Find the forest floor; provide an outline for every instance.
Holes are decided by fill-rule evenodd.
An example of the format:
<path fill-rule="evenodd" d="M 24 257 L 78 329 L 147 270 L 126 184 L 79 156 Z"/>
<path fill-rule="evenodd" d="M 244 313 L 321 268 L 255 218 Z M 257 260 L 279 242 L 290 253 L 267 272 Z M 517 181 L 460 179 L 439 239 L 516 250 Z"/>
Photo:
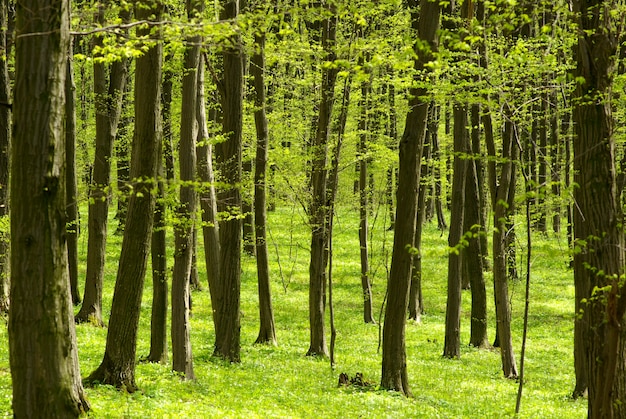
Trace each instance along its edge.
<path fill-rule="evenodd" d="M 214 338 L 210 303 L 202 251 L 198 255 L 199 270 L 204 289 L 193 293 L 192 342 L 196 382 L 183 382 L 171 370 L 171 365 L 138 363 L 136 375 L 139 392 L 127 394 L 109 386 L 99 386 L 85 390 L 92 406 L 89 416 L 96 418 L 466 418 L 490 418 L 513 417 L 519 382 L 503 378 L 498 349 L 480 350 L 464 345 L 459 360 L 442 359 L 446 299 L 447 233 L 437 230 L 435 223 L 425 225 L 423 240 L 423 286 L 425 313 L 420 324 L 409 322 L 406 330 L 408 371 L 413 399 L 378 389 L 381 370 L 378 325 L 363 324 L 361 293 L 357 210 L 343 207 L 335 221 L 333 288 L 337 335 L 335 368 L 331 369 L 328 361 L 304 356 L 308 348 L 308 271 L 310 234 L 302 214 L 295 208 L 280 208 L 270 214 L 269 246 L 278 347 L 253 345 L 258 332 L 258 299 L 254 258 L 246 255 L 243 262 L 242 286 L 241 363 L 234 366 L 212 358 Z M 586 400 L 572 400 L 570 396 L 574 385 L 573 346 L 574 291 L 572 271 L 568 269 L 569 255 L 565 237 L 534 235 L 525 383 L 519 418 L 586 418 Z M 374 304 L 377 319 L 383 302 L 393 236 L 380 219 L 374 223 L 371 248 Z M 107 329 L 84 324 L 76 326 L 82 376 L 86 376 L 100 364 L 104 350 Z M 11 388 L 6 321 L 0 329 L 0 416 L 11 417 Z M 514 343 L 517 360 L 520 354 L 524 301 L 524 280 L 517 280 L 510 285 Z M 111 236 L 108 243 L 104 314 L 108 318 L 122 237 Z M 148 274 L 143 298 L 137 354 L 141 358 L 149 353 L 151 278 Z M 359 373 L 373 386 L 338 387 L 338 379 L 342 371 L 352 377 Z M 469 342 L 470 292 L 466 291 L 463 295 L 462 342 Z M 518 243 L 517 252 L 521 278 L 525 273 L 525 243 Z M 493 298 L 489 296 L 489 339 L 495 336 Z M 87 237 L 84 233 L 80 240 L 81 274 L 83 279 Z M 491 272 L 486 272 L 487 290 L 493 290 Z"/>

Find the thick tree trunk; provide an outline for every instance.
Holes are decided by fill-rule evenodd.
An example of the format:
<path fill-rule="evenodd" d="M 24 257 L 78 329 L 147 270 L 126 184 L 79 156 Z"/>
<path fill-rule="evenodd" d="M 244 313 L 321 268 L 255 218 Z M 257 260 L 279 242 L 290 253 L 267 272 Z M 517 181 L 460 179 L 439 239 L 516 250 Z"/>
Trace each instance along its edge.
<path fill-rule="evenodd" d="M 429 92 L 423 87 L 411 89 L 409 108 L 406 119 L 405 130 L 399 145 L 399 167 L 396 221 L 391 268 L 388 284 L 388 300 L 385 312 L 382 345 L 382 366 L 381 387 L 398 391 L 408 396 L 410 392 L 406 362 L 405 331 L 411 272 L 417 205 L 417 199 L 420 177 L 420 164 L 427 120 L 428 102 L 423 98 Z M 420 42 L 415 44 L 416 59 L 414 64 L 418 74 L 422 77 L 425 65 L 432 57 L 431 52 L 437 48 L 437 31 L 439 27 L 441 8 L 438 3 L 422 0 L 420 4 L 418 20 L 417 13 L 417 0 L 410 1 L 413 29 L 417 31 Z"/>
<path fill-rule="evenodd" d="M 201 36 L 192 36 L 187 39 L 188 45 L 185 49 L 182 81 L 181 118 L 180 140 L 179 144 L 180 190 L 180 199 L 177 214 L 177 222 L 174 229 L 175 243 L 173 276 L 171 293 L 172 316 L 171 329 L 173 370 L 182 374 L 183 379 L 191 380 L 195 379 L 190 335 L 190 279 L 195 242 L 194 237 L 197 194 L 193 184 L 196 178 L 196 147 L 197 127 L 196 106 L 198 82 L 197 77 L 200 53 Z M 187 16 L 191 19 L 205 7 L 202 0 L 186 0 Z"/>
<path fill-rule="evenodd" d="M 76 316 L 76 322 L 85 322 L 89 321 L 99 326 L 103 326 L 102 313 L 102 291 L 105 265 L 110 183 L 111 165 L 111 158 L 120 114 L 123 95 L 127 78 L 128 66 L 128 59 L 122 59 L 112 64 L 110 70 L 110 82 L 107 89 L 106 82 L 106 68 L 103 62 L 94 61 L 94 88 L 96 119 L 96 126 L 95 153 L 89 197 L 87 263 L 84 300 L 80 310 Z M 97 21 L 102 25 L 105 21 L 105 3 L 100 3 L 98 11 Z M 103 42 L 102 37 L 95 37 L 96 44 L 101 46 Z M 123 17 L 127 22 L 129 18 L 127 12 Z"/>
<path fill-rule="evenodd" d="M 268 123 L 266 115 L 265 84 L 265 33 L 255 34 L 255 52 L 251 58 L 250 72 L 253 77 L 255 96 L 255 110 L 254 114 L 257 139 L 255 162 L 254 191 L 254 216 L 256 259 L 258 282 L 260 329 L 255 343 L 268 343 L 273 345 L 277 344 L 271 293 L 268 247 L 266 230 L 267 222 L 266 186 L 267 166 L 269 147 L 269 140 Z"/>
<path fill-rule="evenodd" d="M 14 417 L 73 418 L 85 413 L 90 408 L 81 385 L 72 304 L 69 285 L 66 244 L 65 139 L 63 133 L 67 55 L 69 46 L 69 5 L 67 1 L 24 0 L 16 3 L 16 43 L 15 64 L 16 76 L 14 102 L 14 141 L 12 152 L 11 197 L 11 303 L 8 328 L 13 400 L 12 405 Z"/>
<path fill-rule="evenodd" d="M 454 125 L 454 154 L 451 211 L 451 215 L 448 242 L 449 251 L 448 260 L 448 280 L 444 347 L 443 356 L 449 358 L 460 358 L 461 299 L 462 283 L 462 262 L 461 255 L 465 253 L 462 242 L 464 222 L 465 190 L 467 167 L 467 155 L 469 151 L 469 141 L 467 127 L 468 117 L 468 110 L 466 105 L 456 103 L 453 111 Z"/>
<path fill-rule="evenodd" d="M 578 305 L 588 312 L 586 336 L 589 344 L 587 348 L 589 397 L 588 402 L 588 418 L 621 418 L 626 416 L 625 333 L 622 326 L 626 309 L 626 285 L 622 278 L 625 260 L 624 249 L 623 215 L 617 188 L 614 123 L 610 98 L 617 51 L 618 37 L 614 29 L 612 10 L 616 7 L 614 1 L 574 1 L 574 8 L 579 20 L 578 44 L 575 49 L 577 65 L 575 76 L 582 81 L 576 85 L 574 113 L 575 130 L 574 143 L 574 181 L 578 186 L 574 193 L 576 208 L 574 215 L 574 269 L 576 281 Z"/>
<path fill-rule="evenodd" d="M 7 106 L 0 106 L 0 219 L 9 216 L 9 177 L 10 167 L 9 167 L 11 147 L 11 109 Z M 7 313 L 9 308 L 9 292 L 10 288 L 9 261 L 9 252 L 10 244 L 8 231 L 2 231 L 0 234 L 0 313 Z M 0 62 L 0 102 L 8 104 L 11 98 L 9 73 L 8 72 L 8 61 L 5 56 Z M 0 47 L 5 48 L 5 54 L 8 54 L 6 47 L 7 43 L 8 21 L 8 1 L 0 1 Z M 70 240 L 68 233 L 68 241 Z"/>
<path fill-rule="evenodd" d="M 310 345 L 306 355 L 315 356 L 328 356 L 328 351 L 324 324 L 325 320 L 326 292 L 326 269 L 327 265 L 326 246 L 328 241 L 327 208 L 327 152 L 330 133 L 331 119 L 337 70 L 331 67 L 322 69 L 321 97 L 317 119 L 317 126 L 316 133 L 312 147 L 311 177 L 312 197 L 309 212 L 311 231 L 311 255 L 309 267 L 309 305 Z M 334 50 L 335 46 L 337 17 L 331 9 L 331 16 L 322 22 L 322 36 L 321 43 L 326 55 L 325 60 L 330 62 L 334 61 L 335 55 Z"/>
<path fill-rule="evenodd" d="M 242 232 L 241 219 L 235 215 L 241 214 L 241 197 L 240 184 L 242 176 L 242 135 L 243 101 L 243 52 L 239 35 L 233 35 L 230 40 L 230 47 L 223 49 L 223 67 L 221 91 L 221 101 L 223 116 L 223 133 L 226 140 L 216 145 L 216 161 L 223 186 L 218 194 L 218 211 L 230 215 L 225 219 L 220 221 L 219 235 L 220 247 L 220 259 L 219 263 L 220 275 L 214 310 L 217 310 L 215 355 L 233 362 L 240 362 L 240 303 Z M 239 0 L 226 0 L 220 18 L 224 20 L 237 18 L 240 9 Z"/>
<path fill-rule="evenodd" d="M 137 388 L 135 381 L 136 345 L 141 301 L 153 226 L 153 217 L 155 206 L 155 198 L 152 192 L 156 178 L 158 157 L 161 144 L 160 89 L 162 59 L 162 43 L 156 43 L 149 46 L 143 55 L 136 60 L 135 86 L 135 133 L 131 161 L 131 178 L 134 183 L 133 192 L 129 199 L 129 204 L 112 304 L 104 356 L 100 365 L 85 381 L 91 383 L 102 383 L 124 388 L 127 392 L 134 392 Z M 159 19 L 162 7 L 160 0 L 154 0 L 136 6 L 137 19 Z M 140 36 L 150 34 L 150 29 L 138 31 Z"/>

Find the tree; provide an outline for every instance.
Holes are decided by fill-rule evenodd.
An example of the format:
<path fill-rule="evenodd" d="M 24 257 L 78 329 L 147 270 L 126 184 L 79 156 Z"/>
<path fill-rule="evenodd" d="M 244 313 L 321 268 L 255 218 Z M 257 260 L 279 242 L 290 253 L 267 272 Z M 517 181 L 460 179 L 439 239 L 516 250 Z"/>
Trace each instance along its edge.
<path fill-rule="evenodd" d="M 129 392 L 134 392 L 137 388 L 135 381 L 136 347 L 138 323 L 150 241 L 152 232 L 155 197 L 153 193 L 157 171 L 157 164 L 161 139 L 160 96 L 160 86 L 162 59 L 162 47 L 160 42 L 148 39 L 151 34 L 150 29 L 142 28 L 137 30 L 137 35 L 144 38 L 146 49 L 143 55 L 136 59 L 135 82 L 135 133 L 131 158 L 131 180 L 133 184 L 133 192 L 129 199 L 127 216 L 112 304 L 104 356 L 100 366 L 84 380 L 89 383 L 103 383 L 125 388 Z M 158 0 L 148 0 L 136 5 L 135 12 L 138 19 L 159 19 L 163 4 Z"/>
<path fill-rule="evenodd" d="M 89 404 L 85 397 L 80 378 L 72 302 L 70 296 L 66 244 L 65 139 L 63 133 L 66 67 L 69 44 L 69 5 L 67 1 L 25 0 L 16 4 L 16 73 L 14 111 L 14 143 L 12 151 L 11 196 L 11 300 L 8 329 L 11 373 L 13 388 L 13 413 L 15 417 L 34 417 L 65 418 L 76 417 L 89 410 Z"/>
<path fill-rule="evenodd" d="M 323 66 L 322 71 L 322 81 L 320 91 L 321 97 L 314 140 L 311 146 L 311 176 L 310 180 L 312 197 L 309 208 L 309 222 L 312 230 L 311 239 L 311 255 L 309 267 L 309 309 L 310 345 L 306 355 L 315 356 L 328 356 L 328 351 L 324 326 L 325 318 L 327 267 L 326 246 L 328 242 L 327 207 L 327 174 L 328 146 L 331 129 L 331 119 L 334 100 L 334 90 L 338 70 L 332 66 Z M 331 63 L 335 60 L 335 50 L 337 17 L 334 4 L 323 5 L 317 1 L 315 5 L 321 11 L 326 11 L 330 15 L 320 22 L 315 22 L 315 25 L 321 25 L 321 43 L 324 54 L 324 61 Z"/>
<path fill-rule="evenodd" d="M 443 355 L 448 358 L 460 358 L 461 295 L 462 287 L 462 245 L 464 218 L 465 196 L 467 164 L 467 155 L 469 151 L 467 121 L 468 110 L 466 104 L 455 103 L 453 112 L 454 124 L 454 156 L 450 227 L 448 241 L 449 252 L 448 259 L 448 289 L 447 293 L 445 338 Z"/>
<path fill-rule="evenodd" d="M 227 214 L 225 219 L 220 220 L 219 233 L 220 250 L 219 271 L 219 280 L 217 286 L 211 289 L 211 293 L 215 295 L 214 315 L 216 331 L 214 354 L 232 362 L 240 362 L 240 302 L 242 229 L 240 216 L 241 210 L 241 197 L 240 184 L 242 176 L 242 136 L 243 114 L 243 55 L 240 35 L 232 31 L 222 49 L 223 71 L 220 83 L 221 103 L 223 116 L 222 131 L 226 140 L 216 145 L 216 161 L 223 185 L 218 194 L 218 213 Z M 240 13 L 240 0 L 224 0 L 219 19 L 226 20 L 235 19 Z"/>
<path fill-rule="evenodd" d="M 255 97 L 255 108 L 254 115 L 257 139 L 255 162 L 254 191 L 254 223 L 259 302 L 260 328 L 256 343 L 265 343 L 276 344 L 276 336 L 272 303 L 266 226 L 267 222 L 266 186 L 267 166 L 269 147 L 269 140 L 268 123 L 266 114 L 265 75 L 266 68 L 265 63 L 265 46 L 266 36 L 264 28 L 258 28 L 254 36 L 255 42 L 255 50 L 251 58 L 250 72 L 253 77 Z"/>
<path fill-rule="evenodd" d="M 8 18 L 7 1 L 0 1 L 0 47 L 5 51 L 5 55 L 0 60 L 0 102 L 5 105 L 0 107 L 0 219 L 6 219 L 9 213 L 9 164 L 11 129 L 11 111 L 9 104 L 11 95 L 10 88 L 10 82 L 8 70 L 7 47 Z M 9 304 L 9 290 L 10 286 L 9 279 L 9 250 L 10 244 L 7 230 L 0 232 L 0 313 L 4 313 L 8 312 Z"/>
<path fill-rule="evenodd" d="M 196 140 L 197 134 L 196 105 L 198 84 L 197 79 L 200 53 L 201 35 L 192 35 L 187 38 L 184 53 L 181 110 L 181 127 L 179 149 L 180 178 L 181 182 L 179 206 L 177 210 L 177 221 L 174 229 L 175 241 L 174 266 L 172 285 L 172 323 L 171 327 L 173 364 L 173 370 L 182 374 L 185 379 L 191 380 L 195 378 L 193 370 L 193 361 L 190 338 L 190 279 L 195 242 L 194 237 L 197 195 L 194 184 L 196 177 Z M 191 20 L 195 20 L 204 8 L 204 2 L 200 0 L 186 0 L 187 17 Z"/>
<path fill-rule="evenodd" d="M 95 154 L 91 182 L 89 191 L 88 236 L 87 263 L 84 300 L 80 310 L 76 316 L 76 321 L 81 322 L 90 321 L 99 326 L 103 326 L 102 313 L 102 292 L 105 262 L 108 215 L 110 188 L 111 160 L 127 77 L 129 61 L 126 57 L 113 62 L 110 67 L 110 78 L 108 88 L 106 84 L 106 65 L 103 57 L 97 57 L 94 61 L 94 88 L 96 119 L 96 125 Z M 99 2 L 97 10 L 97 22 L 102 26 L 105 22 L 106 3 Z M 103 36 L 96 36 L 95 48 L 102 48 L 104 44 Z M 121 16 L 124 21 L 129 21 L 130 13 L 122 8 Z"/>
<path fill-rule="evenodd" d="M 626 417 L 626 341 L 622 325 L 626 308 L 626 284 L 623 278 L 625 257 L 622 209 L 617 188 L 614 123 L 610 98 L 618 43 L 613 11 L 617 4 L 613 1 L 577 1 L 573 3 L 578 25 L 578 42 L 576 48 L 576 86 L 573 117 L 575 123 L 574 150 L 574 176 L 576 209 L 574 213 L 574 273 L 577 298 L 588 315 L 586 324 L 589 393 L 588 402 L 588 414 L 590 418 Z"/>
<path fill-rule="evenodd" d="M 410 91 L 409 108 L 406 119 L 405 129 L 399 145 L 399 169 L 394 241 L 390 275 L 388 281 L 388 300 L 385 312 L 382 346 L 382 368 L 381 387 L 398 391 L 408 396 L 410 392 L 406 363 L 405 330 L 412 262 L 417 203 L 423 143 L 425 135 L 429 100 L 423 99 L 429 92 L 422 83 L 419 87 L 413 86 Z M 433 60 L 438 43 L 437 33 L 439 26 L 441 7 L 438 3 L 427 0 L 420 0 L 419 18 L 417 12 L 417 0 L 408 1 L 411 8 L 412 26 L 417 32 L 418 41 L 414 45 L 416 56 L 414 60 L 415 74 L 415 83 L 424 79 L 428 75 L 427 64 Z"/>

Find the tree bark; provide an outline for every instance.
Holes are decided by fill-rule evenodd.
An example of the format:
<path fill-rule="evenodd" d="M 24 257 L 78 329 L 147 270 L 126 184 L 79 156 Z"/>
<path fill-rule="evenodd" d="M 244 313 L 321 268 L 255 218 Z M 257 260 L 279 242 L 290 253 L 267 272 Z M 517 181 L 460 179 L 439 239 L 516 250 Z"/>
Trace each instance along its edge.
<path fill-rule="evenodd" d="M 216 161 L 222 182 L 225 186 L 218 193 L 218 212 L 228 214 L 226 219 L 220 220 L 219 237 L 220 244 L 219 283 L 216 292 L 216 308 L 217 312 L 215 349 L 213 354 L 233 362 L 240 362 L 240 304 L 242 231 L 241 220 L 238 216 L 241 212 L 241 197 L 240 184 L 242 176 L 243 71 L 243 54 L 240 36 L 234 33 L 229 39 L 229 45 L 222 52 L 223 66 L 221 92 L 221 101 L 223 116 L 223 134 L 226 140 L 216 145 Z M 239 15 L 240 5 L 239 0 L 225 0 L 219 17 L 224 20 L 233 19 Z"/>
<path fill-rule="evenodd" d="M 5 219 L 9 214 L 9 182 L 11 142 L 11 109 L 7 105 L 0 107 L 0 218 Z M 8 51 L 6 47 L 8 39 L 8 8 L 7 1 L 0 1 L 0 47 L 4 48 L 5 54 L 0 61 L 0 102 L 8 104 L 11 98 L 11 88 L 8 70 Z M 4 227 L 2 232 L 0 232 L 0 313 L 7 313 L 9 308 L 10 275 L 9 274 L 9 250 L 10 246 L 8 229 Z"/>
<path fill-rule="evenodd" d="M 359 213 L 360 217 L 359 228 L 359 232 L 361 275 L 361 281 L 364 306 L 364 323 L 375 323 L 373 316 L 372 295 L 369 275 L 370 275 L 369 261 L 368 240 L 369 223 L 368 222 L 369 205 L 368 198 L 370 191 L 368 187 L 368 168 L 370 159 L 367 155 L 368 149 L 368 142 L 369 118 L 368 111 L 370 107 L 369 98 L 371 91 L 371 80 L 366 80 L 361 83 L 361 94 L 359 124 L 359 141 L 357 145 L 357 156 L 359 163 Z M 361 59 L 361 65 L 365 64 L 363 59 Z"/>
<path fill-rule="evenodd" d="M 325 248 L 328 241 L 327 210 L 327 155 L 333 105 L 334 101 L 334 90 L 337 74 L 337 69 L 323 67 L 322 72 L 321 97 L 317 119 L 317 127 L 315 137 L 311 148 L 312 158 L 311 165 L 312 169 L 311 175 L 312 198 L 309 210 L 309 222 L 312 230 L 311 239 L 311 255 L 309 267 L 309 310 L 310 344 L 307 356 L 328 356 L 328 351 L 324 324 L 325 320 L 326 292 L 326 271 L 327 261 Z M 330 5 L 330 16 L 322 22 L 321 44 L 325 54 L 324 61 L 333 62 L 335 58 L 334 50 L 335 46 L 337 18 L 335 14 L 334 6 Z"/>
<path fill-rule="evenodd" d="M 86 271 L 85 292 L 82 306 L 76 317 L 76 322 L 85 322 L 89 321 L 99 326 L 103 326 L 102 313 L 102 292 L 106 253 L 106 245 L 110 186 L 111 158 L 120 114 L 123 95 L 127 78 L 128 59 L 122 59 L 111 64 L 109 87 L 106 86 L 106 68 L 103 62 L 94 61 L 94 88 L 96 119 L 96 125 L 95 154 L 89 194 L 87 267 Z M 97 20 L 99 24 L 103 25 L 105 21 L 105 3 L 99 3 L 97 15 Z M 95 37 L 96 45 L 103 46 L 103 41 L 102 37 Z M 123 12 L 123 20 L 128 21 L 130 17 L 127 12 Z"/>
<path fill-rule="evenodd" d="M 11 195 L 11 306 L 8 326 L 10 363 L 13 395 L 12 408 L 15 417 L 74 418 L 89 410 L 89 404 L 85 397 L 80 377 L 74 321 L 68 274 L 66 243 L 65 139 L 63 133 L 67 55 L 69 46 L 69 3 L 64 0 L 26 0 L 16 3 L 15 99 L 13 108 L 14 140 L 12 151 Z"/>
<path fill-rule="evenodd" d="M 406 362 L 405 331 L 412 261 L 417 205 L 417 197 L 420 178 L 420 164 L 427 120 L 428 102 L 424 98 L 428 92 L 425 87 L 413 87 L 410 92 L 409 109 L 406 119 L 405 130 L 399 145 L 399 168 L 396 219 L 391 269 L 388 284 L 388 300 L 385 312 L 382 345 L 382 366 L 381 387 L 398 391 L 408 396 L 410 392 Z M 437 48 L 437 38 L 441 9 L 439 3 L 421 0 L 418 20 L 417 13 L 417 0 L 411 0 L 412 26 L 420 41 L 414 45 L 416 56 L 414 64 L 418 78 L 424 77 L 425 66 L 432 58 L 432 54 Z"/>
<path fill-rule="evenodd" d="M 581 80 L 576 84 L 574 107 L 575 134 L 574 139 L 574 173 L 576 209 L 574 213 L 574 267 L 577 301 L 588 314 L 586 335 L 589 343 L 587 348 L 589 397 L 588 402 L 588 418 L 620 418 L 626 416 L 625 334 L 622 326 L 626 309 L 626 284 L 622 278 L 625 260 L 624 249 L 623 215 L 617 187 L 614 123 L 610 98 L 618 44 L 618 34 L 614 27 L 612 11 L 617 4 L 613 1 L 574 1 L 574 9 L 578 18 L 578 43 L 575 48 L 577 67 L 575 71 L 576 80 Z"/>
<path fill-rule="evenodd" d="M 449 253 L 448 258 L 448 278 L 444 349 L 443 356 L 449 358 L 460 358 L 461 295 L 462 289 L 462 260 L 460 255 L 464 253 L 462 240 L 463 236 L 465 200 L 465 190 L 467 166 L 467 155 L 469 151 L 469 143 L 467 127 L 468 113 L 467 105 L 456 103 L 453 110 L 454 128 L 454 153 L 451 210 L 451 215 L 448 242 Z"/>
<path fill-rule="evenodd" d="M 173 370 L 182 374 L 183 379 L 194 380 L 193 361 L 190 334 L 190 278 L 193 258 L 196 203 L 197 199 L 194 182 L 196 178 L 196 147 L 197 127 L 196 106 L 198 82 L 197 75 L 200 54 L 201 36 L 197 35 L 187 38 L 188 47 L 185 47 L 182 84 L 181 126 L 179 147 L 180 187 L 180 200 L 177 212 L 177 222 L 174 228 L 175 246 L 171 301 L 172 307 L 172 322 L 171 327 Z M 203 0 L 186 0 L 187 17 L 192 20 L 204 9 Z"/>
<path fill-rule="evenodd" d="M 265 82 L 265 33 L 261 32 L 255 35 L 255 52 L 251 58 L 250 72 L 253 77 L 255 97 L 255 110 L 254 114 L 257 139 L 255 162 L 254 191 L 254 216 L 256 259 L 258 282 L 260 329 L 255 343 L 267 343 L 273 345 L 277 344 L 272 303 L 266 226 L 267 222 L 266 183 L 268 154 L 269 150 L 269 140 L 268 123 L 266 115 Z"/>
<path fill-rule="evenodd" d="M 509 302 L 508 283 L 508 247 L 509 241 L 507 237 L 510 232 L 507 225 L 512 209 L 509 204 L 509 196 L 515 184 L 515 166 L 518 154 L 518 150 L 514 135 L 514 128 L 509 109 L 505 106 L 506 117 L 504 122 L 503 147 L 502 155 L 503 159 L 499 184 L 496 189 L 495 202 L 493 202 L 494 212 L 494 229 L 492 242 L 493 250 L 493 271 L 498 343 L 500 347 L 503 375 L 508 378 L 517 378 L 518 373 L 514 355 L 510 325 L 511 321 L 511 314 Z"/>
<path fill-rule="evenodd" d="M 155 205 L 153 230 L 151 241 L 152 283 L 153 292 L 152 296 L 150 352 L 146 359 L 149 362 L 154 362 L 163 364 L 167 362 L 168 355 L 167 322 L 168 294 L 168 277 L 169 273 L 167 267 L 166 216 L 167 206 L 165 200 L 165 183 L 162 156 L 159 156 L 157 171 L 157 192 Z"/>
<path fill-rule="evenodd" d="M 153 225 L 153 217 L 155 206 L 155 198 L 152 193 L 157 173 L 157 163 L 161 141 L 160 90 L 162 59 L 162 44 L 158 42 L 148 46 L 144 54 L 136 60 L 135 87 L 135 133 L 131 158 L 131 171 L 130 176 L 133 183 L 133 192 L 129 199 L 129 204 L 112 304 L 104 356 L 100 366 L 84 380 L 88 383 L 102 383 L 124 388 L 127 392 L 134 392 L 137 388 L 135 381 L 136 345 L 142 294 Z M 158 0 L 151 0 L 136 5 L 135 12 L 138 19 L 159 19 L 163 4 Z M 150 34 L 150 29 L 138 29 L 138 36 Z"/>
<path fill-rule="evenodd" d="M 67 64 L 65 88 L 65 146 L 66 168 L 66 202 L 68 265 L 71 298 L 74 305 L 80 304 L 81 300 L 78 283 L 78 239 L 80 227 L 79 224 L 76 167 L 76 140 L 75 87 L 74 79 L 72 42 L 70 39 L 70 45 L 67 60 Z M 5 252 L 0 243 L 0 259 Z M 5 185 L 2 179 L 0 174 L 0 184 Z M 0 102 L 5 100 L 0 94 Z M 0 210 L 0 216 L 4 215 Z M 0 203 L 3 202 L 0 196 Z M 0 145 L 2 141 L 0 138 Z"/>
<path fill-rule="evenodd" d="M 217 203 L 214 183 L 212 147 L 209 141 L 205 103 L 204 82 L 204 66 L 203 57 L 201 57 L 198 73 L 198 87 L 197 91 L 198 97 L 196 105 L 196 116 L 198 123 L 197 154 L 197 166 L 198 176 L 202 184 L 199 194 L 201 212 L 205 262 L 213 312 L 214 326 L 218 325 L 217 298 L 219 287 L 219 257 L 220 253 L 219 238 L 219 229 L 217 217 Z"/>

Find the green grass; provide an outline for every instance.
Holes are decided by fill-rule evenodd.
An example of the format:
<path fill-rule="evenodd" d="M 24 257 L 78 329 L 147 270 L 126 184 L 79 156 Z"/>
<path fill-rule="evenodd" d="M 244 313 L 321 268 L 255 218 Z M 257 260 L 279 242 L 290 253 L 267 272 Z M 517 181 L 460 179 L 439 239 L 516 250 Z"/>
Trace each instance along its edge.
<path fill-rule="evenodd" d="M 357 213 L 351 208 L 343 208 L 336 220 L 334 247 L 334 288 L 337 335 L 336 368 L 332 371 L 327 361 L 305 357 L 308 346 L 308 263 L 309 231 L 302 223 L 302 215 L 291 208 L 281 208 L 270 214 L 273 299 L 279 347 L 253 346 L 258 330 L 258 302 L 254 259 L 246 256 L 243 262 L 242 289 L 242 363 L 235 366 L 211 358 L 214 338 L 208 290 L 193 292 L 192 342 L 196 382 L 182 382 L 171 370 L 170 365 L 138 364 L 136 374 L 139 391 L 129 395 L 106 385 L 86 389 L 92 407 L 91 418 L 360 418 L 494 418 L 514 416 L 517 382 L 502 378 L 499 353 L 495 350 L 478 350 L 463 346 L 461 360 L 442 359 L 446 295 L 446 234 L 442 235 L 434 225 L 426 225 L 423 243 L 423 288 L 426 311 L 421 324 L 409 323 L 407 327 L 408 372 L 414 398 L 408 399 L 392 392 L 373 389 L 368 391 L 337 387 L 339 372 L 362 373 L 367 381 L 379 384 L 381 356 L 377 351 L 379 326 L 362 324 L 357 225 Z M 520 418 L 583 418 L 586 414 L 586 401 L 569 399 L 574 383 L 572 346 L 573 338 L 573 272 L 566 270 L 567 254 L 563 239 L 535 237 L 525 385 Z M 372 258 L 374 303 L 377 317 L 385 291 L 386 271 L 383 254 L 390 252 L 392 236 L 378 219 L 373 233 Z M 82 375 L 86 376 L 101 362 L 107 329 L 79 324 L 77 334 Z M 6 327 L 0 327 L 0 413 L 10 418 L 11 389 Z M 122 238 L 112 236 L 109 241 L 105 285 L 104 316 L 108 317 Z M 139 357 L 149 354 L 151 280 L 148 274 L 143 300 L 137 353 Z M 511 284 L 514 345 L 519 359 L 522 332 L 523 286 L 521 281 Z M 463 297 L 462 340 L 469 341 L 469 295 L 467 291 Z M 84 234 L 80 239 L 83 278 L 86 238 Z M 201 280 L 205 283 L 203 256 L 199 256 Z M 493 339 L 495 323 L 490 311 L 490 339 Z M 487 272 L 487 288 L 492 289 L 491 275 Z"/>

